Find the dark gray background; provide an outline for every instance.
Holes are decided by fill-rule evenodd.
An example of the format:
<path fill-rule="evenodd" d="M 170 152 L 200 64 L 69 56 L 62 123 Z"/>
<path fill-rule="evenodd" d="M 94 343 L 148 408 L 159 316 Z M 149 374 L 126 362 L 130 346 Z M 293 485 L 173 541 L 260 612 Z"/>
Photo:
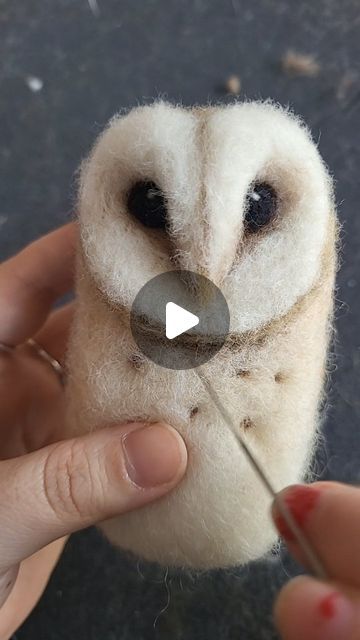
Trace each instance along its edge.
<path fill-rule="evenodd" d="M 326 442 L 319 452 L 314 470 L 323 477 L 359 482 L 359 398 L 360 340 L 358 331 L 360 306 L 359 121 L 360 87 L 360 12 L 357 0 L 304 0 L 257 0 L 193 0 L 99 0 L 99 14 L 94 16 L 86 0 L 0 0 L 0 252 L 5 258 L 28 241 L 69 219 L 75 200 L 74 171 L 108 118 L 116 111 L 160 95 L 187 104 L 225 99 L 220 87 L 231 72 L 242 76 L 242 98 L 271 98 L 290 105 L 307 120 L 335 179 L 342 230 L 343 255 L 337 297 L 337 345 L 325 427 Z M 16 637 L 20 640 L 57 640 L 81 638 L 101 640 L 183 639 L 202 640 L 239 638 L 253 640 L 274 638 L 271 623 L 271 603 L 278 588 L 295 569 L 284 554 L 242 569 L 196 577 L 176 573 L 167 575 L 163 570 L 130 559 L 114 550 L 93 530 L 73 536 L 42 600 Z M 289 77 L 281 71 L 280 59 L 289 48 L 316 55 L 322 69 L 317 78 Z M 42 78 L 44 88 L 36 94 L 26 84 L 27 75 Z"/>

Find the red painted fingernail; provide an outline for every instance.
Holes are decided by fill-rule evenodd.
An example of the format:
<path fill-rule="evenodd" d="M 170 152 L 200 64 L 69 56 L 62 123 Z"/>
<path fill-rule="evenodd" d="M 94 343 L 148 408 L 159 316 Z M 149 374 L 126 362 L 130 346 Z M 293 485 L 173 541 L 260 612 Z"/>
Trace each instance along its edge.
<path fill-rule="evenodd" d="M 334 618 L 337 612 L 337 600 L 342 597 L 340 593 L 334 591 L 323 598 L 319 601 L 318 606 L 318 611 L 321 617 L 326 619 L 330 619 Z"/>
<path fill-rule="evenodd" d="M 309 485 L 295 485 L 285 491 L 282 498 L 299 527 L 303 527 L 310 513 L 314 508 L 320 495 L 320 490 L 316 487 Z M 274 505 L 273 516 L 274 522 L 281 536 L 288 541 L 294 541 L 296 538 L 281 514 L 280 514 L 275 501 Z"/>
<path fill-rule="evenodd" d="M 289 598 L 287 614 L 288 624 L 287 631 L 293 630 L 297 639 L 328 640 L 340 640 L 360 638 L 358 634 L 354 633 L 358 617 L 356 599 L 353 601 L 331 584 L 303 576 L 295 579 L 293 596 L 289 591 Z M 283 631 L 283 637 L 290 637 Z M 293 609 L 293 615 L 288 611 Z"/>
<path fill-rule="evenodd" d="M 315 601 L 313 626 L 316 631 L 316 638 L 327 640 L 337 640 L 340 638 L 355 638 L 354 631 L 354 625 L 356 618 L 356 611 L 351 601 L 346 598 L 343 594 L 335 591 L 331 591 L 326 594 L 320 595 L 319 599 Z"/>

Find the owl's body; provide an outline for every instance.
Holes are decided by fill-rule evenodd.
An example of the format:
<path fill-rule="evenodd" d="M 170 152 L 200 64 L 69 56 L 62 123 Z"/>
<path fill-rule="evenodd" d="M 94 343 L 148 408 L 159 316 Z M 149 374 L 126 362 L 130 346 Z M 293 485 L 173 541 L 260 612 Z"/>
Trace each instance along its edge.
<path fill-rule="evenodd" d="M 325 373 L 334 285 L 336 224 L 330 179 L 306 129 L 292 116 L 268 104 L 242 104 L 229 107 L 188 110 L 159 103 L 113 120 L 83 168 L 80 202 L 81 249 L 79 253 L 77 285 L 78 302 L 69 351 L 69 429 L 74 433 L 134 419 L 169 422 L 183 435 L 189 451 L 189 468 L 180 486 L 168 496 L 151 505 L 101 525 L 111 541 L 144 557 L 167 564 L 212 567 L 244 563 L 266 552 L 277 538 L 269 516 L 270 499 L 192 370 L 178 371 L 160 367 L 138 352 L 129 327 L 129 309 L 139 289 L 152 277 L 175 268 L 192 270 L 208 277 L 222 290 L 230 309 L 230 336 L 222 349 L 203 369 L 277 489 L 301 480 L 310 460 L 316 436 L 319 407 Z M 146 226 L 128 212 L 128 195 L 134 184 L 155 183 L 165 196 L 167 225 L 163 230 Z M 246 205 L 255 183 L 269 185 L 276 196 L 276 214 L 267 226 L 246 225 Z"/>

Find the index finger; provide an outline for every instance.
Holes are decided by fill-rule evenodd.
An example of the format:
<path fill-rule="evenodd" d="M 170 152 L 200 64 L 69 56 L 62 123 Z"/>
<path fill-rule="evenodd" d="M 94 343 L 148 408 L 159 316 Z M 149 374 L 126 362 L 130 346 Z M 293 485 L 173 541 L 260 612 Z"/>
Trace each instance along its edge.
<path fill-rule="evenodd" d="M 76 225 L 71 223 L 35 241 L 29 245 L 18 254 L 0 265 L 0 342 L 13 347 L 21 343 L 34 334 L 42 326 L 56 299 L 63 295 L 72 288 L 73 280 L 76 239 Z"/>
<path fill-rule="evenodd" d="M 337 580 L 349 585 L 360 586 L 360 488 L 333 482 L 317 482 L 310 485 L 294 485 L 283 490 L 280 494 L 317 555 L 321 561 L 330 579 Z M 306 558 L 280 514 L 276 511 L 276 502 L 273 509 L 273 517 L 278 529 L 290 550 L 301 563 L 306 566 Z"/>

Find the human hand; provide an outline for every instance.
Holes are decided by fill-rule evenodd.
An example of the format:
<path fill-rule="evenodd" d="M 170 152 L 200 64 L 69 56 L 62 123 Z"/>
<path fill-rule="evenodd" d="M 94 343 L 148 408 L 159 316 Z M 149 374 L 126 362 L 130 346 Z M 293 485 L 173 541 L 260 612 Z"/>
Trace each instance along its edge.
<path fill-rule="evenodd" d="M 317 554 L 329 575 L 329 582 L 323 582 L 307 576 L 300 576 L 292 580 L 282 589 L 275 605 L 274 613 L 276 623 L 284 640 L 360 640 L 360 488 L 331 482 L 318 482 L 311 485 L 298 485 L 287 488 L 280 494 Z M 288 528 L 274 506 L 273 517 L 279 531 L 293 555 L 306 567 L 306 560 Z"/>
<path fill-rule="evenodd" d="M 167 493 L 179 482 L 185 470 L 187 457 L 185 445 L 177 432 L 167 425 L 126 424 L 110 426 L 80 438 L 63 441 L 65 413 L 63 388 L 56 373 L 26 341 L 31 337 L 58 361 L 63 362 L 73 309 L 71 304 L 51 314 L 53 303 L 72 287 L 77 227 L 72 223 L 40 239 L 0 266 L 0 344 L 17 348 L 0 350 L 0 640 L 6 640 L 22 622 L 40 597 L 68 534 L 94 523 L 139 507 Z"/>

